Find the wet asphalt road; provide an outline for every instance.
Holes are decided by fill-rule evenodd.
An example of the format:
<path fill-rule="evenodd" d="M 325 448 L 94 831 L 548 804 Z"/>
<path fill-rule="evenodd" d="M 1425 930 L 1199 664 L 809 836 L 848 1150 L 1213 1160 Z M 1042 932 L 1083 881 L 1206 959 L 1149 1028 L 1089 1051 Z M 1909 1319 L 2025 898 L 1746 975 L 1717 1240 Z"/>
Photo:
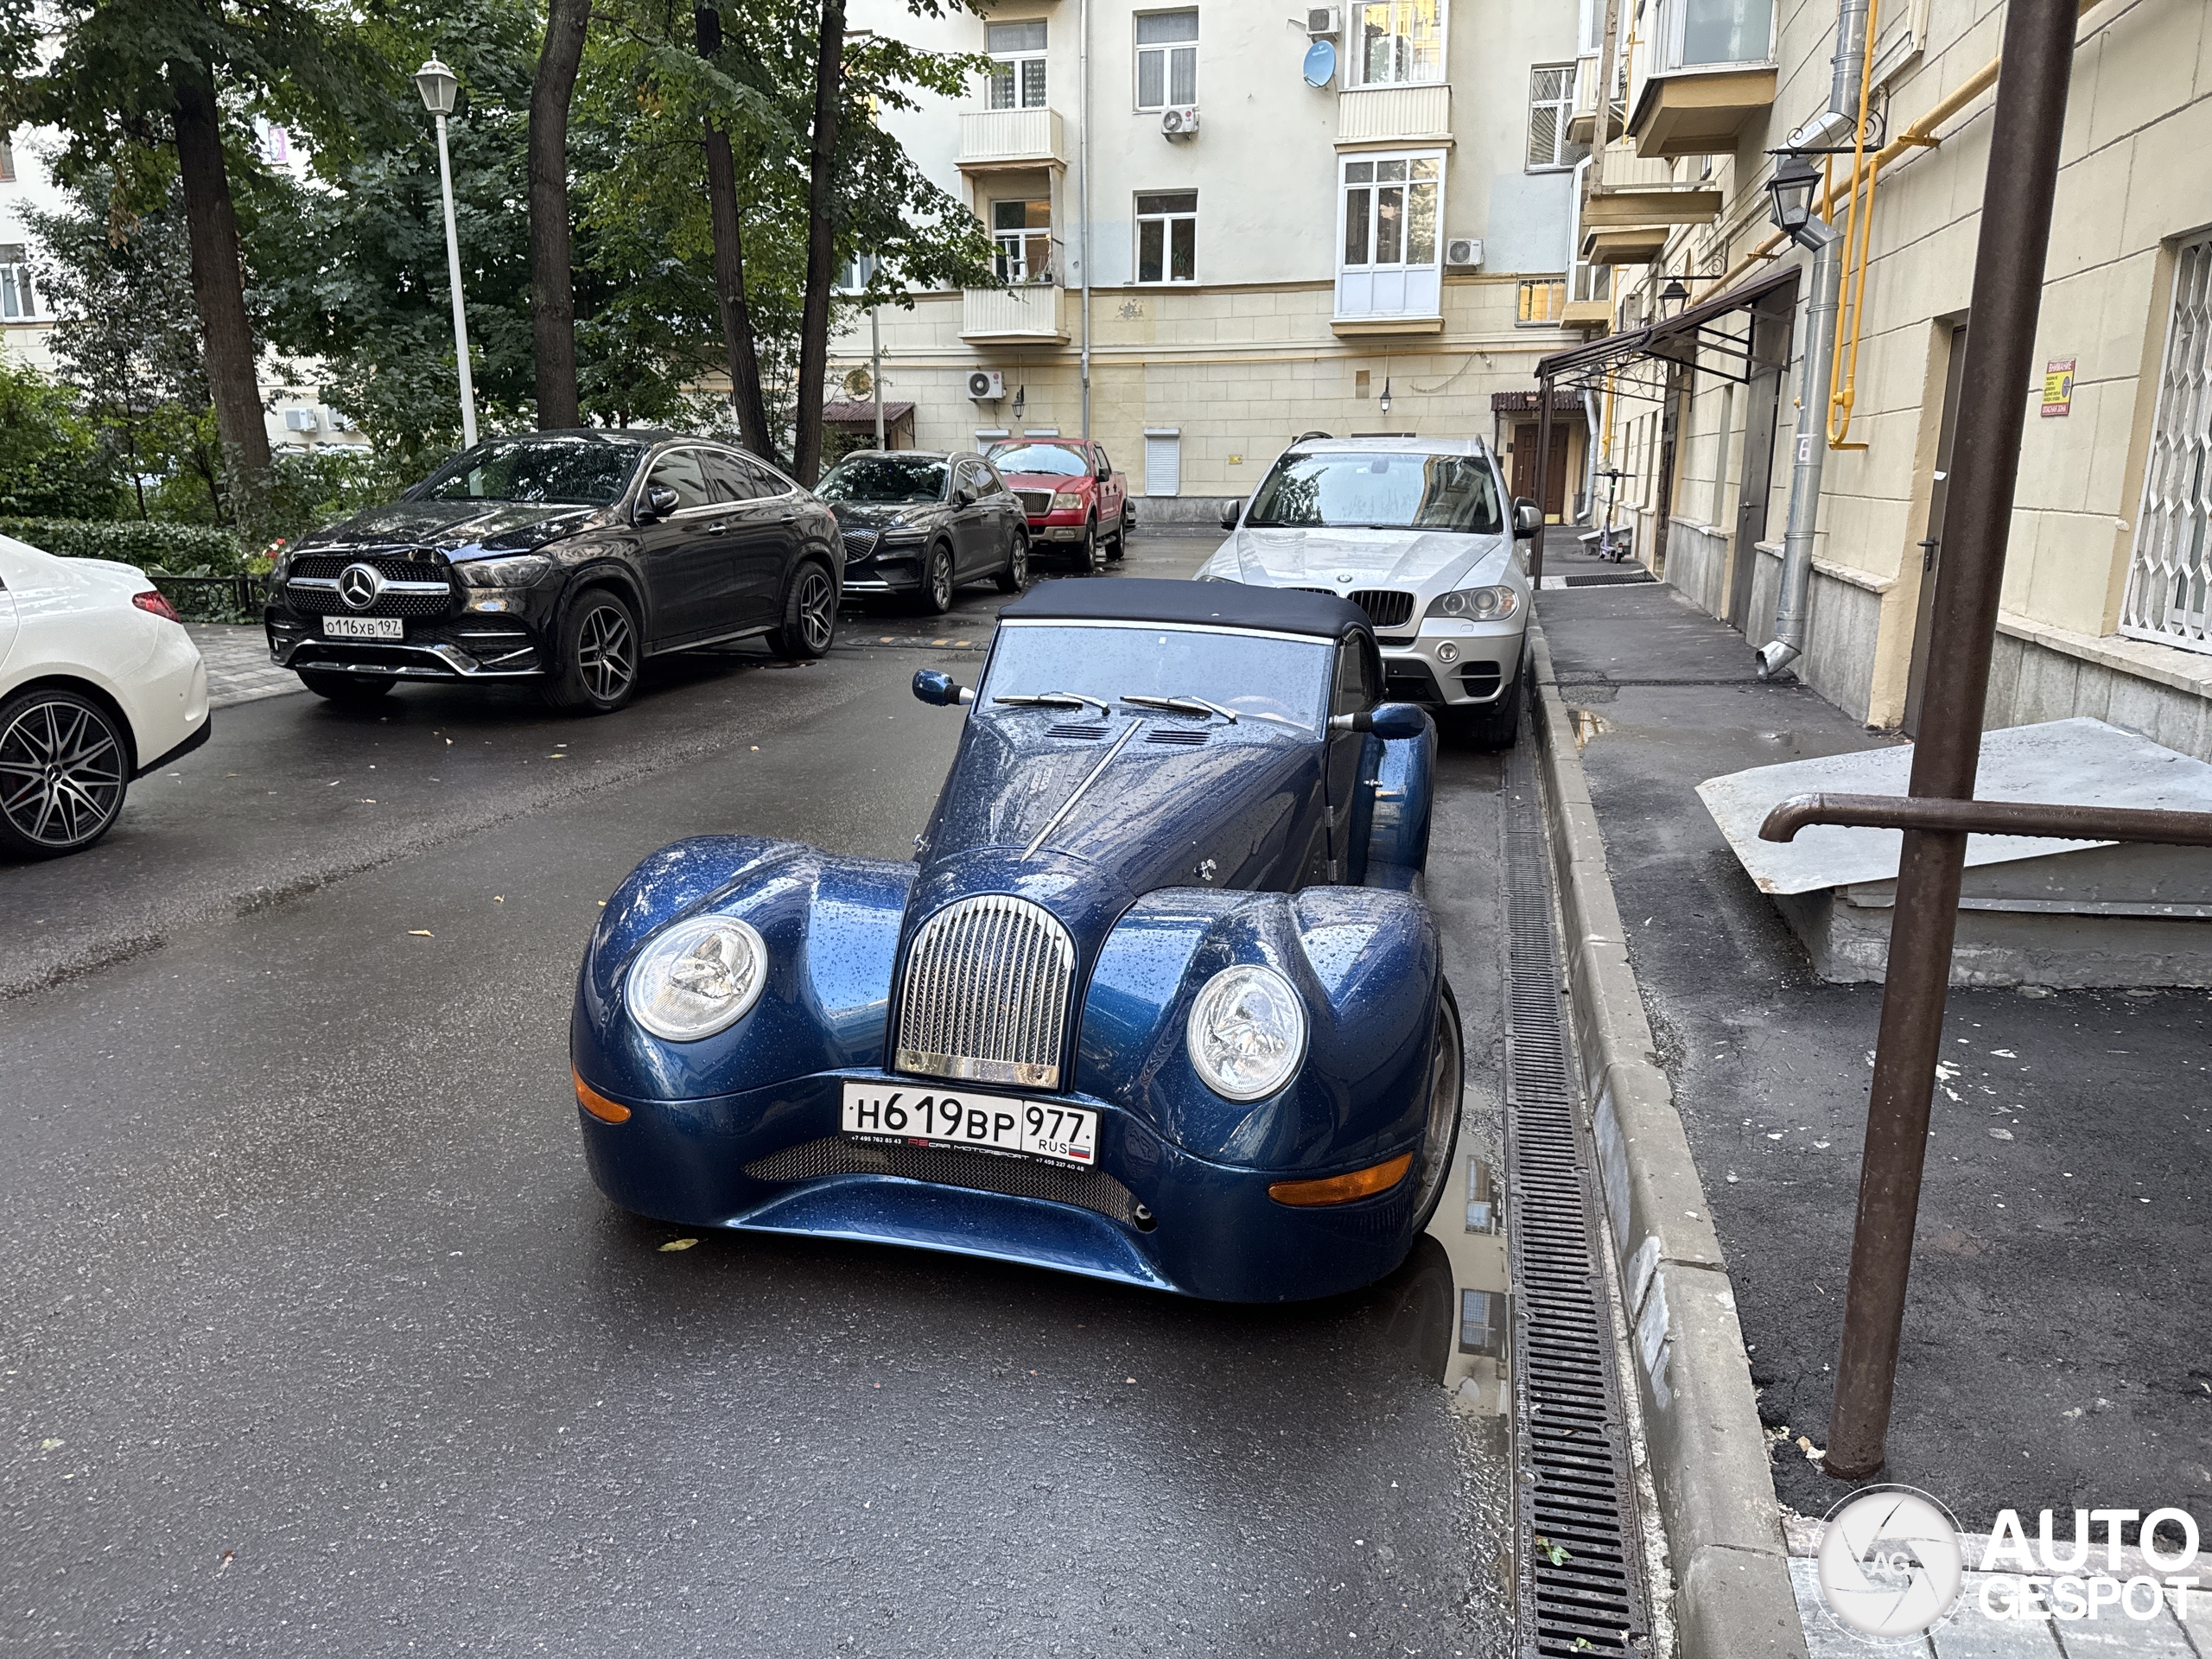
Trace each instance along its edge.
<path fill-rule="evenodd" d="M 1228 1309 L 987 1263 L 838 1243 L 686 1234 L 613 1211 L 588 1184 L 576 1146 L 563 1040 L 573 973 L 599 901 L 645 852 L 710 829 L 790 835 L 863 855 L 906 856 L 957 739 L 958 717 L 906 695 L 915 667 L 962 664 L 950 647 L 874 643 L 797 671 L 709 658 L 664 669 L 631 710 L 600 721 L 553 719 L 529 698 L 408 688 L 365 714 L 289 696 L 223 710 L 208 747 L 141 786 L 111 839 L 73 861 L 0 868 L 1 1025 L 12 1127 L 0 1163 L 8 1292 L 0 1307 L 0 1651 L 29 1653 L 1497 1654 L 1507 1645 L 1500 1424 L 1454 1410 L 1435 1379 L 1449 1336 L 1450 1272 L 1429 1241 L 1391 1282 L 1341 1301 L 1286 1309 Z M 1467 1031 L 1471 1144 L 1495 1134 L 1497 763 L 1450 754 L 1432 876 Z M 1212 540 L 1156 537 L 1132 550 L 1135 571 L 1185 575 Z M 974 590 L 930 639 L 985 638 L 995 601 Z M 849 638 L 913 639 L 912 618 L 849 620 Z"/>

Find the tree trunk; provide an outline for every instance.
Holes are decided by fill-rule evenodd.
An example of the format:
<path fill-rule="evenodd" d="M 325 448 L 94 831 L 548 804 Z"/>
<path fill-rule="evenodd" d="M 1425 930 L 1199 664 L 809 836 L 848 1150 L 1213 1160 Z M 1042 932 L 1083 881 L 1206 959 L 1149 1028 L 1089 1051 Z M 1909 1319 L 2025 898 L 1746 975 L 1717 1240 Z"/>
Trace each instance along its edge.
<path fill-rule="evenodd" d="M 255 348 L 245 305 L 238 228 L 225 165 L 213 83 L 206 68 L 175 62 L 168 69 L 190 255 L 191 281 L 202 332 L 205 367 L 238 523 L 246 527 L 267 493 L 271 458 L 257 383 Z"/>
<path fill-rule="evenodd" d="M 744 446 L 766 460 L 781 462 L 766 421 L 756 346 L 745 289 L 742 228 L 737 197 L 734 160 L 728 133 L 709 118 L 703 125 L 716 299 L 728 355 L 732 403 Z M 711 60 L 721 52 L 723 39 L 719 12 L 709 6 L 694 11 L 699 55 Z"/>
<path fill-rule="evenodd" d="M 569 110 L 590 17 L 591 0 L 549 0 L 547 27 L 532 87 L 527 134 L 528 181 L 536 398 L 538 427 L 543 430 L 580 425 L 566 150 Z"/>
<path fill-rule="evenodd" d="M 799 483 L 810 488 L 817 481 L 823 437 L 821 415 L 826 365 L 834 237 L 831 216 L 838 120 L 842 100 L 842 60 L 845 27 L 845 0 L 823 0 L 817 60 L 810 188 L 810 219 L 797 397 L 794 474 Z"/>

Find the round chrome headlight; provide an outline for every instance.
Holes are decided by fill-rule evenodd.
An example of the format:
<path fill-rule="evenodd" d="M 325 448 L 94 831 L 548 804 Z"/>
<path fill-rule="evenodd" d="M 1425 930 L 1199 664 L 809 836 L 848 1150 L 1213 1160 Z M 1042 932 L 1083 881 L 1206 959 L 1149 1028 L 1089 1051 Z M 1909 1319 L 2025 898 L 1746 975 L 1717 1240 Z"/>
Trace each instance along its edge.
<path fill-rule="evenodd" d="M 625 1001 L 632 1017 L 648 1033 L 677 1042 L 698 1040 L 727 1028 L 753 1007 L 765 986 L 768 963 L 765 941 L 749 923 L 729 917 L 705 916 L 682 922 L 655 937 L 637 957 L 626 976 Z"/>
<path fill-rule="evenodd" d="M 1249 1101 L 1275 1093 L 1289 1081 L 1302 1060 L 1307 1033 L 1307 1019 L 1301 999 L 1282 975 L 1262 964 L 1239 964 L 1216 973 L 1196 997 L 1186 1024 L 1186 1049 L 1196 1071 L 1211 1090 L 1230 1101 Z"/>

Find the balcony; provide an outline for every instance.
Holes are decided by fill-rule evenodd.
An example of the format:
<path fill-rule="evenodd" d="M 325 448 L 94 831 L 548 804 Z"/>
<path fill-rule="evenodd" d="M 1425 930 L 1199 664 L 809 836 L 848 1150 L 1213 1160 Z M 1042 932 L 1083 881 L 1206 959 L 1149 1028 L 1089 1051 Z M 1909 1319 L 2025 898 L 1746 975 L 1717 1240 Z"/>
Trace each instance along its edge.
<path fill-rule="evenodd" d="M 1338 149 L 1378 143 L 1414 142 L 1442 145 L 1452 145 L 1450 87 L 1447 82 L 1359 87 L 1339 92 L 1338 102 L 1338 129 L 1336 142 Z"/>
<path fill-rule="evenodd" d="M 1567 137 L 1572 143 L 1587 147 L 1594 147 L 1596 88 L 1600 60 L 1596 54 L 1588 54 L 1577 60 L 1576 101 L 1569 119 Z M 1608 143 L 1622 137 L 1625 130 L 1625 56 L 1617 56 L 1615 93 L 1610 113 Z"/>
<path fill-rule="evenodd" d="M 1774 0 L 1661 0 L 1656 30 L 1656 48 L 1630 93 L 1628 128 L 1639 157 L 1668 159 L 1732 151 L 1746 123 L 1773 104 L 1778 79 L 1773 51 Z"/>
<path fill-rule="evenodd" d="M 1056 110 L 1041 107 L 963 111 L 957 166 L 964 173 L 976 174 L 1067 165 L 1062 118 Z"/>
<path fill-rule="evenodd" d="M 1607 230 L 1585 230 L 1581 251 L 1582 259 L 1592 265 L 1638 265 L 1649 264 L 1662 257 L 1670 228 L 1663 225 L 1625 226 Z"/>
<path fill-rule="evenodd" d="M 1065 315 L 1065 290 L 1053 283 L 1035 283 L 1000 289 L 970 289 L 963 290 L 961 339 L 969 343 L 1017 343 L 1065 344 L 1071 338 Z"/>

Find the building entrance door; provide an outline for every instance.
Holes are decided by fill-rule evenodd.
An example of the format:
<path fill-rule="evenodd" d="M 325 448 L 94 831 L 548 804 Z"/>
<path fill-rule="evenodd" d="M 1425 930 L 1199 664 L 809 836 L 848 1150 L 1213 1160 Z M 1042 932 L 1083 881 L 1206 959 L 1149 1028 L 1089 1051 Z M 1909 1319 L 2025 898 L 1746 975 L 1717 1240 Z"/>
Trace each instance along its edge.
<path fill-rule="evenodd" d="M 1554 410 L 1552 424 L 1550 454 L 1545 467 L 1546 486 L 1542 507 L 1547 523 L 1564 523 L 1569 437 L 1567 415 Z M 1511 492 L 1516 499 L 1534 499 L 1535 493 L 1540 425 L 1534 421 L 1516 423 L 1514 432 Z"/>
<path fill-rule="evenodd" d="M 1923 556 L 1903 730 L 1910 736 L 1917 734 L 1932 630 L 1932 613 L 1961 393 L 1962 364 L 1967 330 L 1964 321 L 1953 325 L 1949 341 L 1936 454 L 1931 484 L 1925 536 L 1918 545 Z"/>

